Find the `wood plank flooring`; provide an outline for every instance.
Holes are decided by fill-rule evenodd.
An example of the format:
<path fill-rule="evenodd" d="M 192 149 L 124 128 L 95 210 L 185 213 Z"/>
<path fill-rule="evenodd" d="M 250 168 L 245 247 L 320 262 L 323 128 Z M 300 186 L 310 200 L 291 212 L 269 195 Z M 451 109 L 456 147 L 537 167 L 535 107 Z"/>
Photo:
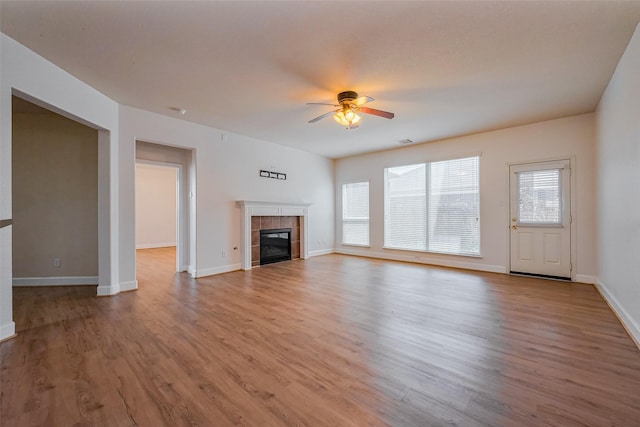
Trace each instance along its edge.
<path fill-rule="evenodd" d="M 138 251 L 139 290 L 105 298 L 95 298 L 95 287 L 41 288 L 14 288 L 14 306 L 18 337 L 1 344 L 0 426 L 235 426 L 541 426 L 631 426 L 640 424 L 640 353 L 593 286 L 335 255 L 269 265 L 246 272 L 235 272 L 195 280 L 173 272 L 175 252 L 165 249 Z"/>

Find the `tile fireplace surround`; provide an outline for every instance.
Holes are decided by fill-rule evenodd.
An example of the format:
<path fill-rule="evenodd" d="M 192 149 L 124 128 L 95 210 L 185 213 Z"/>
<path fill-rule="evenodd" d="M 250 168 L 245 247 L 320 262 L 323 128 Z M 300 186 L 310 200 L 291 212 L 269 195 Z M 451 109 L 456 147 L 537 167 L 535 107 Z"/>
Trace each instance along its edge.
<path fill-rule="evenodd" d="M 252 267 L 261 265 L 261 240 L 260 231 L 272 229 L 290 229 L 291 256 L 291 260 L 300 259 L 300 241 L 299 216 L 251 216 L 251 259 Z"/>
<path fill-rule="evenodd" d="M 308 259 L 308 211 L 311 204 L 305 203 L 287 203 L 252 201 L 247 201 L 244 200 L 235 202 L 241 209 L 241 233 L 242 255 L 242 270 L 250 270 L 252 267 L 252 217 L 298 217 L 299 223 L 300 259 Z"/>

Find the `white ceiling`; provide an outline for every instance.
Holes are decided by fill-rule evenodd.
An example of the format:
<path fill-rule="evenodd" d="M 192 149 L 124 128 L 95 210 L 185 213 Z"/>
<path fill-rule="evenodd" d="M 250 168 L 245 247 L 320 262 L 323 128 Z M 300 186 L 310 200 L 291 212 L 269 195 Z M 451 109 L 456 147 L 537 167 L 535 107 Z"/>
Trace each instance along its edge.
<path fill-rule="evenodd" d="M 52 1 L 0 1 L 1 31 L 120 103 L 335 158 L 399 146 L 397 141 L 409 138 L 418 143 L 594 111 L 640 17 L 640 1 L 427 2 L 279 1 Z M 365 115 L 359 129 L 347 131 L 329 117 L 314 124 L 306 123 L 331 107 L 304 105 L 308 102 L 334 102 L 338 91 L 351 90 L 376 98 L 370 107 L 395 112 L 394 120 Z M 183 117 L 171 108 L 185 108 L 189 112 Z"/>

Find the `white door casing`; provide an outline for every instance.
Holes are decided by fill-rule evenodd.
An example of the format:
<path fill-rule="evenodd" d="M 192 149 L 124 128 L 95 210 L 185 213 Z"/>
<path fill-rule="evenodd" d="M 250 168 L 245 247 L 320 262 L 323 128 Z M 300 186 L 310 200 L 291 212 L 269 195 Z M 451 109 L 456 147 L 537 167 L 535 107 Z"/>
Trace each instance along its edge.
<path fill-rule="evenodd" d="M 510 272 L 515 273 L 522 273 L 571 279 L 571 169 L 569 160 L 510 165 Z"/>

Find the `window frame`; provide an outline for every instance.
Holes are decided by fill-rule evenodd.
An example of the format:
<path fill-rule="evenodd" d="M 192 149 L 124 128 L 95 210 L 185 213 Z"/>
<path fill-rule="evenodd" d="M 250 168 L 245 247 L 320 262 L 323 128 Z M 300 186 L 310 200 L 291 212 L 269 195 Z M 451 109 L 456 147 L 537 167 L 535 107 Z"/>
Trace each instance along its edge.
<path fill-rule="evenodd" d="M 383 245 L 383 249 L 405 251 L 423 253 L 431 253 L 458 256 L 477 258 L 482 258 L 481 217 L 481 154 L 474 154 L 465 156 L 412 164 L 389 166 L 384 168 L 384 197 Z M 430 249 L 429 235 L 430 197 L 432 191 L 432 187 L 430 182 L 431 166 L 434 163 L 469 159 L 473 158 L 477 159 L 477 183 L 476 185 L 478 198 L 477 205 L 477 224 L 478 252 L 453 252 Z M 425 165 L 425 178 L 424 182 L 425 208 L 426 215 L 425 220 L 425 249 L 416 249 L 388 244 L 387 235 L 388 222 L 389 202 L 387 179 L 387 174 L 389 169 L 419 165 Z"/>
<path fill-rule="evenodd" d="M 353 181 L 343 182 L 341 186 L 341 199 L 342 217 L 341 241 L 341 245 L 346 246 L 366 247 L 370 247 L 371 237 L 371 233 L 370 220 L 371 216 L 370 209 L 371 203 L 370 184 L 370 180 L 355 180 Z M 366 184 L 367 190 L 367 209 L 368 215 L 366 219 L 362 218 L 345 218 L 346 209 L 345 198 L 346 195 L 345 190 L 349 185 L 353 185 L 355 184 Z M 345 242 L 345 224 L 362 224 L 366 222 L 367 230 L 367 243 L 357 243 Z"/>

